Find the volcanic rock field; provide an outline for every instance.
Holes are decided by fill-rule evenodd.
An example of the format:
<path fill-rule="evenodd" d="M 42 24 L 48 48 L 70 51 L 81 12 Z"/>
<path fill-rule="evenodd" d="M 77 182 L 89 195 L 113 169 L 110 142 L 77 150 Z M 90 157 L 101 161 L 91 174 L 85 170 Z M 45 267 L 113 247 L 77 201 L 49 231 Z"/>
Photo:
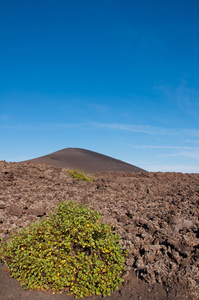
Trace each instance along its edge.
<path fill-rule="evenodd" d="M 199 291 L 199 174 L 135 172 L 97 172 L 90 175 L 94 182 L 79 181 L 70 177 L 65 168 L 60 168 L 44 164 L 32 163 L 8 163 L 1 160 L 0 165 L 0 238 L 8 239 L 11 229 L 24 227 L 35 221 L 39 221 L 42 216 L 48 216 L 62 199 L 70 200 L 81 203 L 98 211 L 102 214 L 102 221 L 112 225 L 122 238 L 122 246 L 130 251 L 126 263 L 126 272 L 124 276 L 125 281 L 118 292 L 114 292 L 112 297 L 106 297 L 109 299 L 198 299 Z M 89 299 L 102 299 L 98 296 L 94 296 Z"/>

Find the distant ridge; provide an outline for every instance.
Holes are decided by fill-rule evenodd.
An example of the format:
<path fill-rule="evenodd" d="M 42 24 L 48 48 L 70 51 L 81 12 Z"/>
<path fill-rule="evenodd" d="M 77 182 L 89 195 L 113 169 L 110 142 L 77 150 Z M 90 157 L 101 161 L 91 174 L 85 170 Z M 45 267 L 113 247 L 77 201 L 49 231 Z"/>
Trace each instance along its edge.
<path fill-rule="evenodd" d="M 147 172 L 140 168 L 122 161 L 96 152 L 84 149 L 78 148 L 66 148 L 47 155 L 33 159 L 25 161 L 23 162 L 38 163 L 43 163 L 49 165 L 70 169 L 76 169 L 90 173 L 102 172 L 105 171 L 112 171 L 135 172 Z"/>

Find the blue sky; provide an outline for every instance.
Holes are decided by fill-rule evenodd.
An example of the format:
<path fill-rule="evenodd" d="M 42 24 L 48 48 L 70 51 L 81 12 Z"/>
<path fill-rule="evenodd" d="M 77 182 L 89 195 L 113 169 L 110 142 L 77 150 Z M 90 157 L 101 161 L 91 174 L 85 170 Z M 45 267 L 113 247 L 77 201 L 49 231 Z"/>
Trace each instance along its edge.
<path fill-rule="evenodd" d="M 199 172 L 199 20 L 198 16 L 199 0 L 143 0 L 137 1 L 127 0 L 1 0 L 0 5 L 0 160 L 17 161 L 38 157 L 68 147 L 75 147 L 88 149 L 123 160 L 150 171 Z"/>

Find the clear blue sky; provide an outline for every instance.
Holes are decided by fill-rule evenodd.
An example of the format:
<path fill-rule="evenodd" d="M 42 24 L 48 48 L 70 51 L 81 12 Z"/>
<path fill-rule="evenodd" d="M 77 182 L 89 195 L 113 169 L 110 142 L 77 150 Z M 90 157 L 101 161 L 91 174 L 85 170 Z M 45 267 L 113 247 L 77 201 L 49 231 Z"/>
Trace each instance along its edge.
<path fill-rule="evenodd" d="M 0 160 L 17 161 L 38 157 L 68 147 L 75 147 L 88 149 L 120 159 L 150 171 L 162 171 L 199 172 L 199 4 L 199 0 L 127 0 L 0 0 Z"/>

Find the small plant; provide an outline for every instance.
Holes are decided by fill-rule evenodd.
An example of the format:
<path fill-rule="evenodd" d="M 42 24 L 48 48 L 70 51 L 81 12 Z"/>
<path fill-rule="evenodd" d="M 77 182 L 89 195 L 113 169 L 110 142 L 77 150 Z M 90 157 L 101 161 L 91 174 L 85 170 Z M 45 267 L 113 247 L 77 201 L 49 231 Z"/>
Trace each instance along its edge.
<path fill-rule="evenodd" d="M 69 170 L 68 173 L 72 178 L 75 178 L 79 180 L 87 181 L 92 182 L 93 180 L 94 179 L 90 178 L 83 173 L 78 171 L 79 170 Z"/>
<path fill-rule="evenodd" d="M 49 219 L 42 219 L 39 223 L 35 223 L 22 230 L 17 233 L 11 235 L 7 243 L 3 241 L 0 246 L 1 256 L 11 273 L 11 276 L 16 278 L 25 289 L 31 289 L 51 290 L 57 292 L 63 290 L 78 297 L 82 297 L 92 295 L 110 295 L 111 291 L 117 290 L 119 285 L 123 280 L 121 277 L 124 271 L 125 258 L 128 253 L 120 247 L 120 236 L 114 231 L 112 227 L 104 223 L 99 223 L 101 216 L 99 212 L 87 208 L 80 204 L 77 204 L 71 201 L 62 201 L 58 206 L 54 214 L 50 214 Z"/>

